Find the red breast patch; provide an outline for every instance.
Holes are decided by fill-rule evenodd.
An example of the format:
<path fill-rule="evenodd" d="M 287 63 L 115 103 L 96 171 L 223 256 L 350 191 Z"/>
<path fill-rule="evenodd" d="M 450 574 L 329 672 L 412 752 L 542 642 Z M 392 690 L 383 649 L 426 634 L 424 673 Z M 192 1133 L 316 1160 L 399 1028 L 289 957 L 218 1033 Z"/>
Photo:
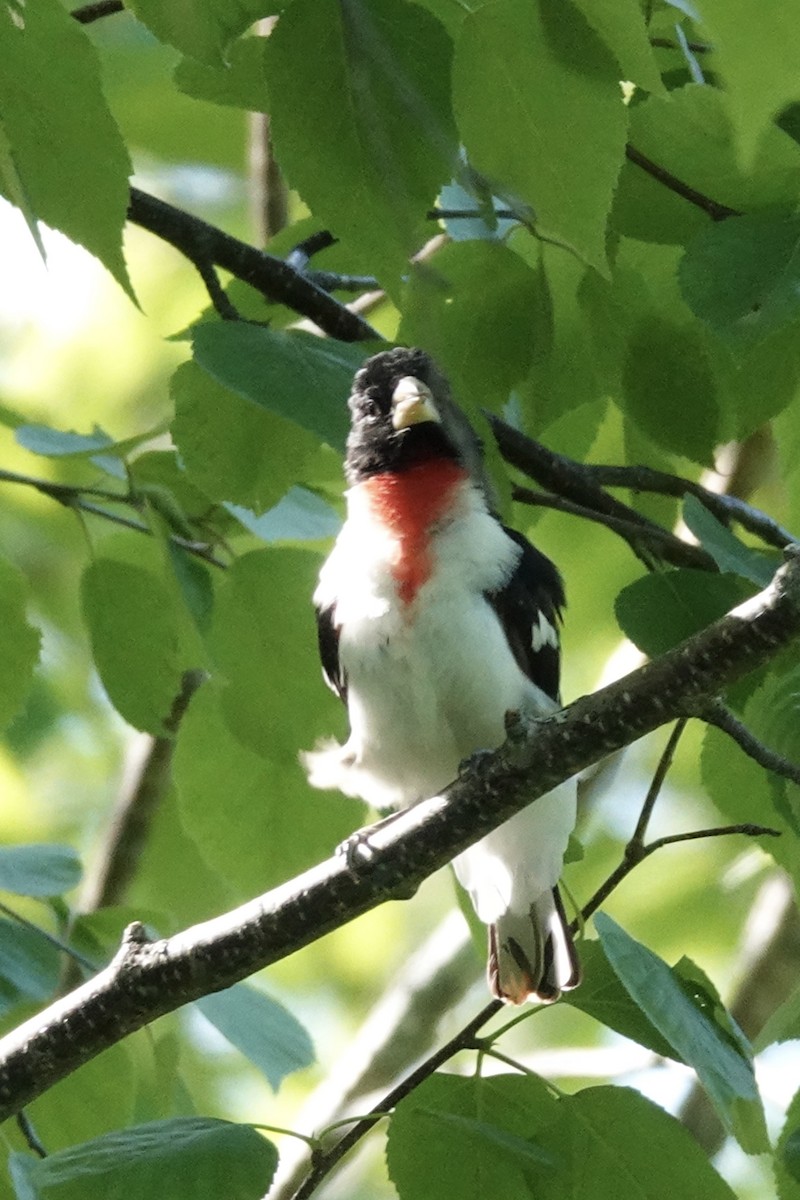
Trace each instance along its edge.
<path fill-rule="evenodd" d="M 400 598 L 406 604 L 410 604 L 431 573 L 430 536 L 433 528 L 452 504 L 454 489 L 468 477 L 468 472 L 452 460 L 436 458 L 424 461 L 397 473 L 385 472 L 371 477 L 362 486 L 366 489 L 374 515 L 398 538 L 399 552 L 392 569 Z"/>

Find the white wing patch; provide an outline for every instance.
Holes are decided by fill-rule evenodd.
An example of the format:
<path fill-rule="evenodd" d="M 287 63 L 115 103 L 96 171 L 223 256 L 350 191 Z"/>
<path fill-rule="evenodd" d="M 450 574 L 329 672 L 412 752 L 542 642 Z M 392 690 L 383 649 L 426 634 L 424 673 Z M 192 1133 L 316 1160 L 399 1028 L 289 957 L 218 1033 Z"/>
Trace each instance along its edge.
<path fill-rule="evenodd" d="M 546 644 L 558 650 L 559 646 L 559 640 L 557 630 L 547 619 L 541 610 L 538 616 L 538 623 L 532 627 L 532 645 L 534 652 L 539 652 Z"/>

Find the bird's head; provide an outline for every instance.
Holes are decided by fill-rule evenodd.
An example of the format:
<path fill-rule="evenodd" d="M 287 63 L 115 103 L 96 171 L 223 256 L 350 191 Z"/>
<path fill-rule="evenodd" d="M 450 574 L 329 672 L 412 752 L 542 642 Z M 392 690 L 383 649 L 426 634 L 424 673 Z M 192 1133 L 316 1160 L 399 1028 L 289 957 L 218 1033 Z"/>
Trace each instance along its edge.
<path fill-rule="evenodd" d="M 451 398 L 449 385 L 428 355 L 420 349 L 395 348 L 375 355 L 356 374 L 349 402 L 352 425 L 347 445 L 346 474 L 351 485 L 385 472 L 398 472 L 430 459 L 444 459 L 459 462 L 483 487 L 482 445 L 467 419 Z"/>

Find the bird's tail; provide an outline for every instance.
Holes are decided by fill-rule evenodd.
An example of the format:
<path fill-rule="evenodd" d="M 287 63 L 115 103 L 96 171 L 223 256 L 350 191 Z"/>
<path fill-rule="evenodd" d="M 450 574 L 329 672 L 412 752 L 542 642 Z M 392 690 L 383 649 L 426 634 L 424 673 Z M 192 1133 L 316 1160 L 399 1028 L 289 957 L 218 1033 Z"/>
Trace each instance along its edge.
<path fill-rule="evenodd" d="M 489 926 L 489 946 L 488 977 L 491 990 L 497 998 L 517 1004 L 530 999 L 546 1002 L 556 1001 L 563 991 L 576 987 L 581 979 L 580 964 L 567 923 L 558 888 L 539 895 L 527 912 L 519 913 L 509 909 Z"/>

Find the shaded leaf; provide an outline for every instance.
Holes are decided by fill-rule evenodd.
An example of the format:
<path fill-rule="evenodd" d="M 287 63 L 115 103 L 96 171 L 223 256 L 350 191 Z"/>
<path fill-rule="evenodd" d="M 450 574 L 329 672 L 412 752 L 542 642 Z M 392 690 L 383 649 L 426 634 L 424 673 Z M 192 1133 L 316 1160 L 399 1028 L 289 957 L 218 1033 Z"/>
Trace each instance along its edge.
<path fill-rule="evenodd" d="M 622 631 L 650 658 L 662 653 L 713 622 L 752 594 L 752 588 L 736 575 L 713 573 L 687 568 L 651 573 L 635 581 L 620 592 L 615 603 L 615 612 Z"/>
<path fill-rule="evenodd" d="M 579 11 L 567 0 L 499 0 L 467 16 L 455 51 L 454 100 L 459 127 L 471 162 L 487 177 L 498 194 L 510 194 L 529 205 L 541 231 L 566 243 L 601 272 L 606 272 L 605 226 L 616 181 L 623 161 L 627 122 L 615 59 Z"/>
<path fill-rule="evenodd" d="M 689 245 L 679 268 L 679 279 L 686 302 L 695 314 L 734 347 L 754 344 L 781 327 L 800 320 L 800 219 L 755 214 L 735 217 L 708 225 Z"/>
<path fill-rule="evenodd" d="M 237 984 L 232 987 L 202 998 L 196 1002 L 196 1006 L 207 1020 L 254 1065 L 264 1074 L 273 1090 L 277 1091 L 285 1076 L 314 1063 L 314 1052 L 310 1037 L 304 1026 L 284 1007 L 267 995 L 245 984 Z"/>
<path fill-rule="evenodd" d="M 172 46 L 200 62 L 215 65 L 225 63 L 225 52 L 232 41 L 247 30 L 257 19 L 276 13 L 282 5 L 280 0 L 238 0 L 235 4 L 228 0 L 130 0 L 128 6 L 159 40 Z"/>
<path fill-rule="evenodd" d="M 57 0 L 39 0 L 22 8 L 0 7 L 0 118 L 29 210 L 27 214 L 59 230 L 100 259 L 122 287 L 132 295 L 122 250 L 122 234 L 128 204 L 128 177 L 131 171 L 127 150 L 103 96 L 96 52 L 86 34 Z"/>
<path fill-rule="evenodd" d="M 135 727 L 157 735 L 163 732 L 163 723 L 180 688 L 183 671 L 193 664 L 182 660 L 179 619 L 170 593 L 159 577 L 148 569 L 110 559 L 96 558 L 84 571 L 81 588 L 83 609 L 90 634 L 95 662 L 104 686 L 115 707 Z"/>
<path fill-rule="evenodd" d="M 229 1200 L 260 1200 L 273 1177 L 278 1155 L 272 1144 L 250 1127 L 196 1116 L 152 1122 L 106 1135 L 49 1155 L 31 1167 L 28 1176 L 40 1200 L 89 1200 L 124 1194 L 127 1200 L 150 1200 L 157 1195 L 169 1196 L 171 1200 L 213 1200 L 224 1194 Z"/>
<path fill-rule="evenodd" d="M 663 1057 L 676 1057 L 677 1053 L 669 1041 L 662 1036 L 623 985 L 608 960 L 600 941 L 584 941 L 581 945 L 580 954 L 584 977 L 580 988 L 565 994 L 563 999 L 566 1004 L 588 1014 L 608 1027 Z"/>
<path fill-rule="evenodd" d="M 31 844 L 0 847 L 0 890 L 22 895 L 38 897 L 48 897 L 60 895 L 76 886 L 80 881 L 82 873 L 80 860 L 76 852 L 69 846 L 50 844 Z"/>
<path fill-rule="evenodd" d="M 336 511 L 322 498 L 304 487 L 292 487 L 278 504 L 259 517 L 251 511 L 236 505 L 226 505 L 227 510 L 247 529 L 265 542 L 294 541 L 312 541 L 335 536 L 341 526 L 341 519 Z"/>
<path fill-rule="evenodd" d="M 622 983 L 656 1028 L 676 1049 L 683 1060 L 694 1068 L 726 1129 L 734 1135 L 747 1153 L 763 1153 L 769 1146 L 762 1106 L 751 1063 L 735 1050 L 716 1025 L 691 1001 L 667 964 L 631 937 L 605 913 L 595 916 L 595 924 L 607 956 Z"/>
<path fill-rule="evenodd" d="M 354 372 L 361 366 L 369 351 L 362 345 L 349 345 L 299 332 L 288 333 L 243 322 L 208 322 L 195 328 L 193 339 L 195 361 L 217 381 L 252 403 L 297 423 L 333 447 L 342 448 L 350 425 L 346 402 Z"/>
<path fill-rule="evenodd" d="M 686 525 L 717 563 L 720 572 L 736 574 L 762 588 L 768 585 L 782 561 L 778 556 L 765 555 L 747 546 L 708 510 L 697 497 L 687 493 L 683 503 L 683 517 Z"/>
<path fill-rule="evenodd" d="M 544 1179 L 552 1180 L 553 1167 L 543 1165 L 540 1128 L 552 1120 L 559 1105 L 539 1077 L 500 1075 L 489 1078 L 464 1078 L 440 1072 L 432 1076 L 398 1104 L 389 1127 L 387 1158 L 388 1172 L 402 1200 L 482 1200 L 494 1196 L 529 1195 L 531 1171 L 543 1172 Z"/>
<path fill-rule="evenodd" d="M 61 967 L 61 958 L 57 949 L 42 935 L 13 921 L 0 919 L 0 1013 L 5 1013 L 24 1000 L 42 1002 L 49 1000 L 55 993 L 58 986 Z"/>
<path fill-rule="evenodd" d="M 648 317 L 641 320 L 630 336 L 622 377 L 623 391 L 618 400 L 627 416 L 661 447 L 705 465 L 711 462 L 718 437 L 720 419 L 715 382 L 698 332 L 690 326 L 681 326 L 661 318 Z"/>
<path fill-rule="evenodd" d="M 674 1200 L 678 1196 L 710 1200 L 734 1200 L 734 1193 L 713 1168 L 698 1143 L 675 1118 L 631 1088 L 598 1085 L 564 1098 L 558 1107 L 558 1116 L 541 1140 L 563 1162 L 539 1194 L 550 1200 L 609 1200 L 615 1196 L 629 1200 Z"/>
<path fill-rule="evenodd" d="M 278 160 L 288 179 L 323 223 L 358 250 L 358 265 L 392 281 L 404 268 L 408 257 L 426 238 L 426 215 L 440 186 L 452 178 L 457 160 L 457 139 L 450 107 L 451 41 L 437 19 L 418 5 L 387 0 L 341 0 L 321 5 L 315 0 L 295 0 L 283 14 L 268 41 L 266 69 L 270 96 L 270 116 Z"/>
<path fill-rule="evenodd" d="M 713 66 L 724 82 L 736 124 L 742 161 L 752 161 L 758 140 L 771 118 L 792 101 L 800 98 L 797 63 L 800 58 L 800 30 L 793 11 L 779 0 L 761 0 L 757 20 L 753 21 L 753 11 L 746 0 L 694 0 L 700 20 L 714 47 Z"/>
<path fill-rule="evenodd" d="M 175 81 L 178 87 L 189 96 L 216 104 L 229 105 L 251 111 L 267 111 L 267 97 L 264 64 L 266 38 L 250 37 L 234 42 L 225 62 L 210 65 L 195 58 L 184 58 L 175 69 Z"/>
<path fill-rule="evenodd" d="M 212 500 L 220 502 L 229 501 L 260 512 L 276 504 L 292 484 L 305 477 L 318 450 L 318 442 L 311 434 L 266 410 L 219 383 L 193 362 L 186 362 L 171 378 L 171 391 L 175 406 L 172 434 L 180 452 L 189 481 Z"/>
<path fill-rule="evenodd" d="M 507 399 L 509 391 L 529 373 L 534 351 L 531 331 L 539 284 L 536 274 L 518 255 L 499 242 L 480 240 L 445 245 L 432 261 L 411 268 L 398 340 L 405 344 L 422 346 L 432 354 L 447 376 L 459 402 L 474 416 L 486 407 L 497 409 Z"/>

